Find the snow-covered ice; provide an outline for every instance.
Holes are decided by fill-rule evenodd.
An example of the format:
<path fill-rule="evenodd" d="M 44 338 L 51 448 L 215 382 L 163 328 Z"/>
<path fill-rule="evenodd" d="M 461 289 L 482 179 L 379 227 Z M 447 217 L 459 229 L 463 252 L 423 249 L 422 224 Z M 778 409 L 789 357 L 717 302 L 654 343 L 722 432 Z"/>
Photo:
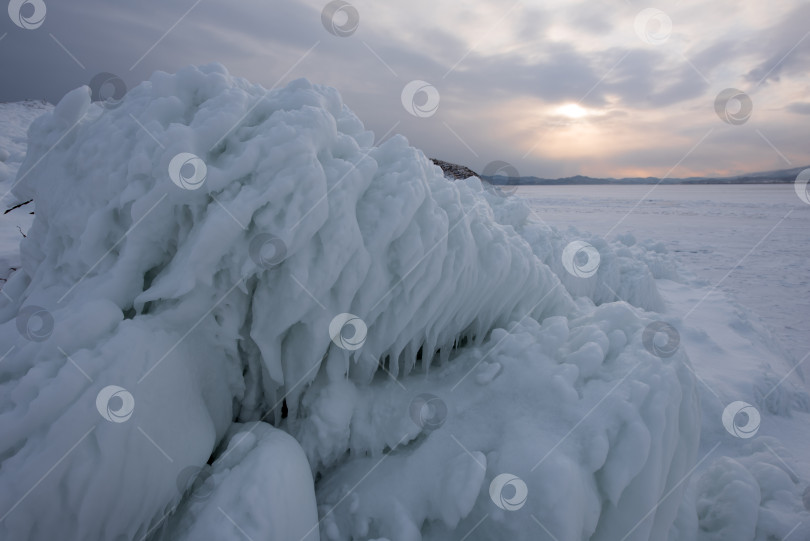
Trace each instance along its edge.
<path fill-rule="evenodd" d="M 13 185 L 17 171 L 25 157 L 27 145 L 27 130 L 30 124 L 35 118 L 52 109 L 52 105 L 36 101 L 15 103 L 0 103 L 0 196 L 2 196 L 0 210 L 5 210 L 24 201 L 16 200 L 10 190 Z M 34 218 L 29 214 L 33 209 L 30 204 L 15 210 L 14 215 L 0 227 L 0 284 L 5 281 L 12 270 L 20 267 L 19 241 L 29 228 Z"/>
<path fill-rule="evenodd" d="M 696 538 L 690 523 L 677 539 L 809 539 L 807 509 L 799 497 L 809 498 L 810 461 L 806 450 L 810 447 L 808 392 L 803 362 L 807 359 L 810 342 L 807 338 L 809 282 L 803 275 L 810 238 L 806 235 L 810 208 L 796 196 L 792 185 L 762 185 L 740 186 L 707 185 L 703 186 L 658 186 L 650 193 L 651 186 L 521 187 L 518 194 L 528 200 L 536 219 L 562 228 L 577 227 L 614 235 L 634 251 L 642 244 L 665 260 L 676 258 L 678 272 L 661 275 L 655 283 L 665 305 L 664 319 L 676 326 L 699 381 L 702 415 L 701 456 L 708 456 L 691 477 L 686 499 L 695 498 L 700 527 Z M 732 438 L 723 423 L 723 411 L 739 400 L 753 404 L 761 418 L 753 438 Z M 746 500 L 739 492 L 747 483 L 755 496 Z M 656 241 L 637 241 L 633 234 L 648 236 Z"/>
<path fill-rule="evenodd" d="M 129 92 L 118 108 L 91 104 L 87 87 L 76 89 L 30 125 L 28 153 L 15 178 L 3 182 L 17 200 L 35 199 L 36 215 L 18 249 L 22 267 L 11 275 L 0 296 L 0 485 L 0 538 L 17 539 L 531 539 L 656 540 L 809 538 L 810 515 L 801 502 L 809 471 L 787 452 L 797 440 L 781 438 L 807 416 L 805 395 L 791 383 L 762 398 L 762 435 L 737 439 L 722 426 L 723 399 L 757 378 L 752 361 L 734 383 L 693 365 L 686 353 L 724 352 L 749 330 L 715 319 L 717 335 L 685 323 L 673 306 L 701 295 L 700 286 L 682 276 L 671 253 L 659 244 L 550 228 L 524 198 L 507 196 L 473 178 L 452 181 L 400 135 L 375 147 L 374 136 L 343 103 L 337 91 L 300 80 L 270 92 L 211 65 L 156 75 Z M 706 304 L 727 315 L 730 301 L 709 296 Z"/>

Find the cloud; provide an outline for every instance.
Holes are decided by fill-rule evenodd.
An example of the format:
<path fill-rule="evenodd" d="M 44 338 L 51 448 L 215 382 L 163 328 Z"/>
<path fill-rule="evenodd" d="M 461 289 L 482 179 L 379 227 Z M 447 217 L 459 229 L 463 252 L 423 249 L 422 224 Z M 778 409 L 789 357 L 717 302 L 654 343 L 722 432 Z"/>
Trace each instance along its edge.
<path fill-rule="evenodd" d="M 779 23 L 763 30 L 750 41 L 758 50 L 763 52 L 766 57 L 747 73 L 746 79 L 759 84 L 769 82 L 779 82 L 781 76 L 797 72 L 806 73 L 806 68 L 810 59 L 810 29 L 806 23 L 810 18 L 810 4 L 801 3 L 784 16 Z"/>
<path fill-rule="evenodd" d="M 810 102 L 796 102 L 788 105 L 787 110 L 793 113 L 805 115 L 810 115 Z"/>
<path fill-rule="evenodd" d="M 642 7 L 598 0 L 549 0 L 540 7 L 494 0 L 437 4 L 431 0 L 391 3 L 351 0 L 360 14 L 360 26 L 352 36 L 340 39 L 324 30 L 320 13 L 327 0 L 244 1 L 235 3 L 219 0 L 171 2 L 145 0 L 135 3 L 83 0 L 60 3 L 51 0 L 45 25 L 34 31 L 21 30 L 0 16 L 0 64 L 5 68 L 0 100 L 43 98 L 54 101 L 102 71 L 116 73 L 131 88 L 156 70 L 173 71 L 187 64 L 221 62 L 233 73 L 269 87 L 300 77 L 337 87 L 350 107 L 381 137 L 393 128 L 429 154 L 480 169 L 495 158 L 511 162 L 524 174 L 547 176 L 594 173 L 619 176 L 629 171 L 661 175 L 685 156 L 709 129 L 723 130 L 724 146 L 746 150 L 738 153 L 705 144 L 717 152 L 715 163 L 697 149 L 680 166 L 710 175 L 714 169 L 746 168 L 777 169 L 784 161 L 755 131 L 766 133 L 784 157 L 800 162 L 805 151 L 794 141 L 807 141 L 808 129 L 797 114 L 808 114 L 810 40 L 804 21 L 810 20 L 810 5 L 775 0 L 766 6 L 723 0 L 708 4 L 691 0 L 665 7 L 674 24 L 671 37 L 659 46 L 644 43 L 634 32 L 634 18 Z M 428 119 L 411 117 L 400 104 L 401 90 L 413 79 L 429 81 L 442 93 L 438 114 Z M 755 113 L 746 125 L 729 127 L 713 111 L 715 95 L 732 86 L 752 95 Z M 559 117 L 558 107 L 579 102 L 588 112 L 580 118 Z"/>

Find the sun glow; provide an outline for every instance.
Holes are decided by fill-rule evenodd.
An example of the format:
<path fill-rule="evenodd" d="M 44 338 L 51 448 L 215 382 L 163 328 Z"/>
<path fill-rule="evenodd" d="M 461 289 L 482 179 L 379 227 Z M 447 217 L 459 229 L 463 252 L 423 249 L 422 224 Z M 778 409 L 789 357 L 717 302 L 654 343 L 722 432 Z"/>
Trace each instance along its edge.
<path fill-rule="evenodd" d="M 562 116 L 574 119 L 582 118 L 588 114 L 587 110 L 579 105 L 574 103 L 568 103 L 557 108 L 556 113 Z"/>

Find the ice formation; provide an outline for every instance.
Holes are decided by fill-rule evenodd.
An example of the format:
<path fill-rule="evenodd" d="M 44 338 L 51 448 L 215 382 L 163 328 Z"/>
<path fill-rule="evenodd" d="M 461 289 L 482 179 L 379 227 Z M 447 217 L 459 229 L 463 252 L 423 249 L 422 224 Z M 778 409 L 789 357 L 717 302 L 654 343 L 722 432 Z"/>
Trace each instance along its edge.
<path fill-rule="evenodd" d="M 36 219 L 21 247 L 23 267 L 10 278 L 0 302 L 0 340 L 6 355 L 0 366 L 0 539 L 240 539 L 244 533 L 255 539 L 445 539 L 470 533 L 468 539 L 536 539 L 546 531 L 559 539 L 666 539 L 678 515 L 686 477 L 696 460 L 700 429 L 698 397 L 683 349 L 664 356 L 644 348 L 643 333 L 662 304 L 654 285 L 655 264 L 642 262 L 629 247 L 591 241 L 601 256 L 599 271 L 589 278 L 571 276 L 559 259 L 572 238 L 531 221 L 525 203 L 486 190 L 477 178 L 449 182 L 425 156 L 397 135 L 379 146 L 333 90 L 300 80 L 273 92 L 231 76 L 219 65 L 156 75 L 130 91 L 117 108 L 92 104 L 86 86 L 69 93 L 53 111 L 34 121 L 15 195 L 36 200 Z M 490 497 L 492 483 L 504 473 L 518 480 L 498 487 L 501 500 Z M 348 335 L 329 329 L 335 318 L 355 329 Z M 515 489 L 525 485 L 527 497 L 516 503 Z"/>
<path fill-rule="evenodd" d="M 37 101 L 28 101 L 13 103 L 0 103 L 0 211 L 0 215 L 8 221 L 14 219 L 12 227 L 0 227 L 0 287 L 4 284 L 11 272 L 21 266 L 19 256 L 19 241 L 22 237 L 21 232 L 27 231 L 33 218 L 29 213 L 33 210 L 30 204 L 21 206 L 7 214 L 7 210 L 26 202 L 17 200 L 10 191 L 18 169 L 26 154 L 28 127 L 33 120 L 45 112 L 52 110 L 52 105 Z"/>

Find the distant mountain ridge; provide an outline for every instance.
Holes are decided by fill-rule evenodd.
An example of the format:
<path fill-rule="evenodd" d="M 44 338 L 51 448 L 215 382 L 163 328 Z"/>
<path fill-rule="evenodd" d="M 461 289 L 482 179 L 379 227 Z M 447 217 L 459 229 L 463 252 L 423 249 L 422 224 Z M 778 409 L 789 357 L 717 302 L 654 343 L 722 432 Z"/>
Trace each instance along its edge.
<path fill-rule="evenodd" d="M 639 185 L 662 184 L 764 184 L 793 183 L 801 171 L 810 168 L 810 164 L 802 167 L 773 171 L 759 172 L 727 177 L 699 177 L 677 178 L 640 177 L 622 178 L 596 178 L 579 175 L 564 178 L 548 179 L 531 176 L 509 177 L 501 175 L 483 176 L 483 178 L 493 184 L 507 185 Z"/>
<path fill-rule="evenodd" d="M 802 171 L 810 169 L 810 165 L 787 169 L 724 177 L 704 177 L 668 178 L 651 177 L 597 178 L 580 175 L 554 179 L 549 179 L 532 176 L 510 177 L 502 175 L 482 175 L 465 166 L 433 158 L 430 158 L 433 163 L 441 168 L 447 177 L 451 179 L 460 179 L 476 176 L 493 184 L 500 185 L 640 185 L 667 184 L 764 184 L 793 183 Z"/>

